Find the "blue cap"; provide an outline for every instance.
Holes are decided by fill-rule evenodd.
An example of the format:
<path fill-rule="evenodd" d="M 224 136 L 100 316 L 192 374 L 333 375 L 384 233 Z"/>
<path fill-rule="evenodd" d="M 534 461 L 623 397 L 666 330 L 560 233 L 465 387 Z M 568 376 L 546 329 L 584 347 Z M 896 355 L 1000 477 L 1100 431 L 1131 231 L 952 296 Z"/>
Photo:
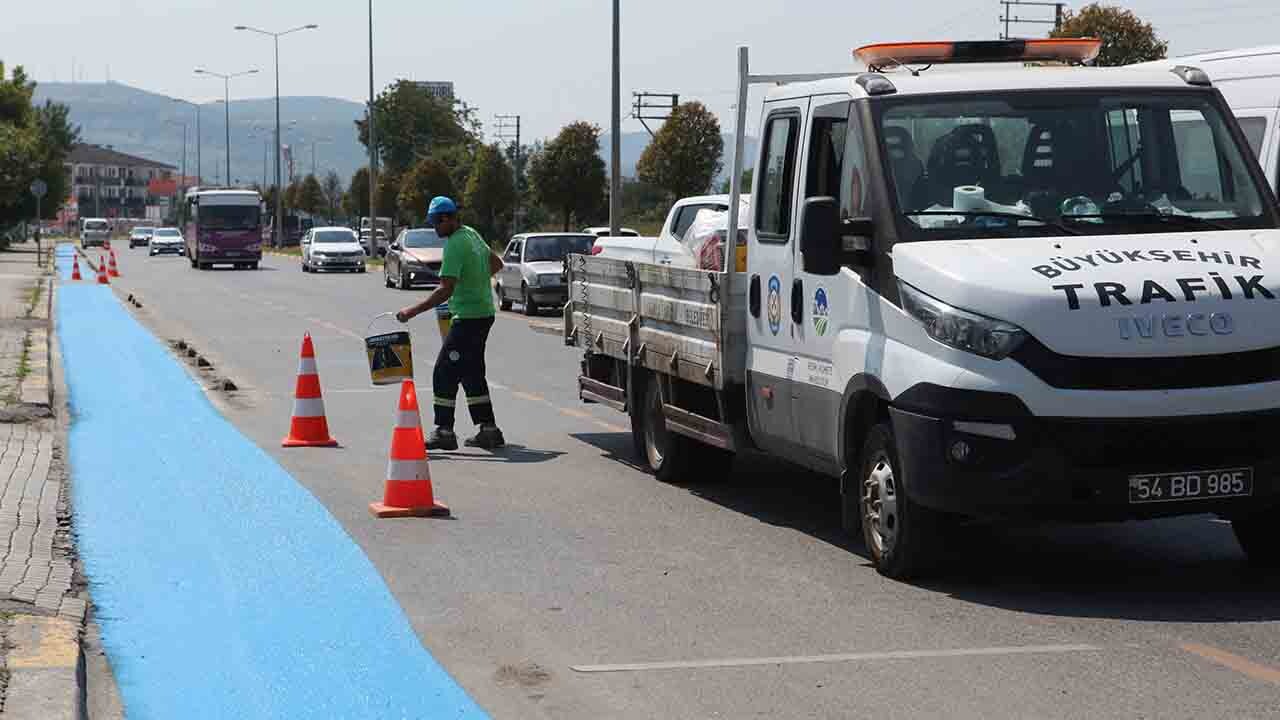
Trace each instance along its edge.
<path fill-rule="evenodd" d="M 457 214 L 457 207 L 454 201 L 448 197 L 444 196 L 436 196 L 430 202 L 427 214 L 428 219 L 443 214 Z"/>

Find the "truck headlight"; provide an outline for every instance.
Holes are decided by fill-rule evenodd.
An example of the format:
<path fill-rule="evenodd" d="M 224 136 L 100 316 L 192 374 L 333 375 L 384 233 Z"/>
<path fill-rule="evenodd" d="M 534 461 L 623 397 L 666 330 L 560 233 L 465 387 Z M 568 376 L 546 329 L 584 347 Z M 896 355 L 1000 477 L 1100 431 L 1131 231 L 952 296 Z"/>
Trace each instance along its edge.
<path fill-rule="evenodd" d="M 949 346 L 995 360 L 1003 359 L 1016 350 L 1027 339 L 1027 333 L 1015 325 L 952 307 L 899 280 L 899 289 L 903 309 L 911 316 L 920 322 L 930 337 Z"/>

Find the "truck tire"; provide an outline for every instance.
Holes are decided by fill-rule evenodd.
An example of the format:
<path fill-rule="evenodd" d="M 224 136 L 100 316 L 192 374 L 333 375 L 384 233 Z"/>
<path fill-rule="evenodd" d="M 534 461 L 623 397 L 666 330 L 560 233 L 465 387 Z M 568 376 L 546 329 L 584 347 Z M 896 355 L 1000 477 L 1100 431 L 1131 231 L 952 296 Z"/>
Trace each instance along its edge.
<path fill-rule="evenodd" d="M 886 422 L 872 428 L 867 437 L 862 454 L 858 481 L 863 537 L 872 560 L 881 575 L 900 580 L 916 577 L 931 568 L 939 552 L 944 518 L 941 514 L 911 502 L 905 490 L 904 476 L 891 426 Z"/>
<path fill-rule="evenodd" d="M 641 411 L 641 458 L 659 481 L 666 483 L 676 483 L 688 477 L 694 442 L 666 429 L 659 382 L 651 381 L 645 384 Z"/>
<path fill-rule="evenodd" d="M 513 302 L 505 297 L 505 293 L 500 283 L 495 285 L 495 293 L 497 297 L 500 311 L 510 311 L 512 308 Z"/>
<path fill-rule="evenodd" d="M 527 285 L 522 286 L 522 297 L 524 313 L 527 316 L 536 316 L 538 313 L 538 306 L 532 299 L 532 295 Z"/>
<path fill-rule="evenodd" d="M 1280 527 L 1280 509 L 1274 508 L 1264 512 L 1232 518 L 1233 530 L 1250 563 L 1255 566 L 1269 569 L 1280 568 Z"/>

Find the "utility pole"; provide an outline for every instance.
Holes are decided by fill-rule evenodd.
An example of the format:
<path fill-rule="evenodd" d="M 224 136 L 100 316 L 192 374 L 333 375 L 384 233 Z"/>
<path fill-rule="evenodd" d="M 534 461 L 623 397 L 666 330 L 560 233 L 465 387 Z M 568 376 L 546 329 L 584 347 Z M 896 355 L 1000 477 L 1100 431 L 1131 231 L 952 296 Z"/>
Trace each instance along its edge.
<path fill-rule="evenodd" d="M 639 120 L 652 137 L 654 132 L 645 121 L 650 120 L 667 120 L 679 104 L 679 94 L 667 93 L 634 92 L 633 96 L 632 117 Z M 661 102 L 652 102 L 661 98 Z"/>
<path fill-rule="evenodd" d="M 495 115 L 496 125 L 495 134 L 499 140 L 509 142 L 514 138 L 514 148 L 513 167 L 515 198 L 513 216 L 512 234 L 518 233 L 520 224 L 520 201 L 521 197 L 520 182 L 522 177 L 521 166 L 521 115 Z M 514 127 L 514 135 L 510 134 Z"/>
<path fill-rule="evenodd" d="M 613 0 L 612 31 L 611 154 L 610 205 L 610 236 L 616 236 L 620 233 L 621 219 L 621 116 L 620 47 L 620 0 Z"/>
<path fill-rule="evenodd" d="M 1005 40 L 1014 39 L 1010 33 L 1010 25 L 1052 25 L 1055 31 L 1060 29 L 1064 18 L 1064 11 L 1066 4 L 1062 2 L 1047 2 L 1032 0 L 999 0 L 1003 13 L 999 19 L 1005 25 L 1001 38 Z M 1024 18 L 1014 14 L 1017 7 L 1053 7 L 1055 14 L 1053 20 L 1041 18 Z"/>

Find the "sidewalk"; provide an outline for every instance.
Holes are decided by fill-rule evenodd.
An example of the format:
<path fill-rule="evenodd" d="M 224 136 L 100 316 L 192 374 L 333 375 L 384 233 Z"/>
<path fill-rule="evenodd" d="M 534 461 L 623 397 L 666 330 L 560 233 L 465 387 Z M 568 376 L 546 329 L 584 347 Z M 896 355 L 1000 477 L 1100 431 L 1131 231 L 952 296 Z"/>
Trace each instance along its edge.
<path fill-rule="evenodd" d="M 28 242 L 0 252 L 0 632 L 3 636 L 4 667 L 0 675 L 0 711 L 9 718 L 78 718 L 82 702 L 80 639 L 86 616 L 86 602 L 72 585 L 75 575 L 66 479 L 65 432 L 55 415 L 50 316 L 53 287 L 51 252 L 44 255 L 45 267 L 37 267 L 35 246 Z"/>

